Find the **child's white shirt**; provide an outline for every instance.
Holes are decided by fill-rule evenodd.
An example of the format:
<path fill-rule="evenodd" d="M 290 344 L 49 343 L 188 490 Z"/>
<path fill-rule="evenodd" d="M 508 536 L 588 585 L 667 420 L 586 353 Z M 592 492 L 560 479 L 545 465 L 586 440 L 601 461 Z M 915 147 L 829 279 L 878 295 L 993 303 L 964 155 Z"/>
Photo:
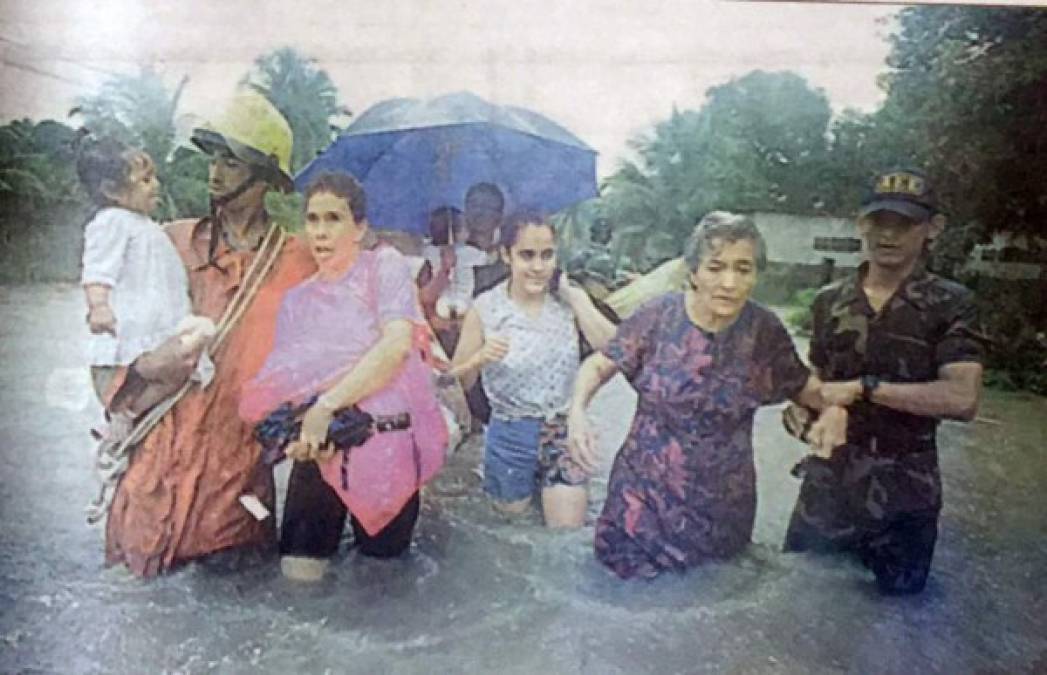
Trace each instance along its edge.
<path fill-rule="evenodd" d="M 476 247 L 465 244 L 457 244 L 454 246 L 456 262 L 448 287 L 441 293 L 440 301 L 456 309 L 462 315 L 472 303 L 475 280 L 474 267 L 481 266 L 488 263 L 488 254 Z M 429 245 L 425 245 L 423 252 L 424 257 L 429 261 L 434 274 L 441 268 L 440 247 Z"/>
<path fill-rule="evenodd" d="M 89 363 L 94 366 L 119 366 L 131 364 L 138 356 L 157 347 L 166 339 L 176 334 L 180 322 L 191 313 L 187 273 L 175 246 L 159 225 L 148 217 L 122 208 L 111 207 L 100 210 L 86 227 L 81 284 L 102 284 L 110 287 L 109 302 L 116 319 L 116 336 L 105 334 L 90 334 L 88 348 Z M 198 367 L 198 379 L 207 370 L 213 369 L 205 354 Z"/>

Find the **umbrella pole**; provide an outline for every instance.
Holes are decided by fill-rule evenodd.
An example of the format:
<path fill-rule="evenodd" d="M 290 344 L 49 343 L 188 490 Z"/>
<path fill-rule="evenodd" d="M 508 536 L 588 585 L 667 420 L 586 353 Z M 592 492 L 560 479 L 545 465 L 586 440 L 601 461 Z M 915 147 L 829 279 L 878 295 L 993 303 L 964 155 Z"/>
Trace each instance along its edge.
<path fill-rule="evenodd" d="M 449 272 L 450 276 L 450 289 L 452 297 L 457 300 L 458 293 L 457 274 L 458 260 L 455 254 L 455 261 L 454 265 Z M 449 211 L 448 224 L 448 244 L 451 248 L 452 252 L 456 254 L 455 248 L 456 244 L 454 229 L 454 220 Z M 452 305 L 449 309 L 449 315 L 452 320 L 457 319 L 457 305 Z"/>

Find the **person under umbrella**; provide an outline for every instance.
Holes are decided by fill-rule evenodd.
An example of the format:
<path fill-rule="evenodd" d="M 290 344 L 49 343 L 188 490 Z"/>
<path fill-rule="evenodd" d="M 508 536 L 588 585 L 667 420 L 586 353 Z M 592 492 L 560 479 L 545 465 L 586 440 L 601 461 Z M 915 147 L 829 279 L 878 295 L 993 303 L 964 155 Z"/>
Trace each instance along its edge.
<path fill-rule="evenodd" d="M 471 242 L 483 250 L 491 250 L 497 240 L 496 230 L 508 204 L 515 210 L 532 210 L 550 214 L 596 196 L 595 151 L 560 125 L 529 109 L 493 104 L 465 91 L 425 100 L 401 98 L 379 102 L 360 114 L 330 147 L 303 169 L 295 180 L 300 189 L 316 174 L 333 170 L 345 171 L 358 178 L 368 194 L 368 219 L 377 230 L 402 230 L 424 235 L 432 211 L 445 205 L 464 209 Z"/>
<path fill-rule="evenodd" d="M 597 311 L 585 291 L 562 280 L 557 269 L 555 229 L 549 220 L 539 214 L 523 212 L 510 217 L 501 229 L 501 254 L 511 273 L 508 279 L 480 296 L 466 316 L 451 372 L 469 386 L 479 378 L 493 409 L 485 439 L 484 489 L 499 509 L 511 513 L 525 512 L 536 494 L 540 494 L 545 522 L 551 527 L 579 527 L 584 523 L 587 505 L 586 472 L 566 451 L 566 414 L 571 388 L 579 363 L 579 333 L 592 344 L 601 348 L 615 331 L 610 321 Z"/>

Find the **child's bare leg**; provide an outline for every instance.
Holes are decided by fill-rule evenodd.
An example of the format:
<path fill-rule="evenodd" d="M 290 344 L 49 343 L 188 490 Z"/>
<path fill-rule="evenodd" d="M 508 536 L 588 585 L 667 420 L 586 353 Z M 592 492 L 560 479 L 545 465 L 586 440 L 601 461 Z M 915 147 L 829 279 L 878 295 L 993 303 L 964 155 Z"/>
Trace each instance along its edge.
<path fill-rule="evenodd" d="M 126 412 L 136 419 L 144 413 L 173 394 L 181 387 L 185 380 L 169 382 L 159 381 L 150 382 L 140 377 L 139 386 L 124 387 L 115 395 L 112 408 L 114 412 Z M 132 369 L 129 377 L 136 372 Z"/>
<path fill-rule="evenodd" d="M 179 380 L 183 382 L 192 374 L 198 354 L 186 349 L 181 336 L 176 335 L 166 340 L 154 349 L 139 356 L 132 365 L 144 379 L 150 382 L 173 382 Z"/>
<path fill-rule="evenodd" d="M 588 496 L 586 487 L 559 484 L 549 487 L 542 488 L 542 498 L 543 512 L 547 526 L 551 528 L 578 528 L 584 525 L 587 512 Z"/>

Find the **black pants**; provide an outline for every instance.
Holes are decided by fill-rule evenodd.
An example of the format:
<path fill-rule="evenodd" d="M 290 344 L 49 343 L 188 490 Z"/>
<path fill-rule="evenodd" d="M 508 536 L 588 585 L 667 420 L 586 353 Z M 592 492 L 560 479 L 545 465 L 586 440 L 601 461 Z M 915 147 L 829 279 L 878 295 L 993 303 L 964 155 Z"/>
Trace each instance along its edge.
<path fill-rule="evenodd" d="M 783 549 L 787 551 L 841 552 L 846 551 L 856 554 L 866 568 L 874 573 L 878 589 L 885 594 L 911 594 L 921 592 L 927 582 L 937 537 L 938 515 L 915 515 L 898 519 L 878 529 L 856 532 L 850 536 L 841 538 L 827 537 L 794 512 L 787 531 Z"/>
<path fill-rule="evenodd" d="M 338 495 L 323 479 L 317 464 L 311 461 L 301 462 L 295 461 L 290 475 L 281 528 L 280 549 L 281 555 L 327 558 L 336 554 L 347 515 L 347 509 Z M 417 491 L 397 515 L 380 531 L 373 535 L 368 534 L 356 518 L 351 516 L 351 521 L 355 542 L 361 554 L 373 557 L 386 558 L 399 556 L 409 547 L 413 530 L 419 514 L 420 499 Z"/>
<path fill-rule="evenodd" d="M 799 496 L 786 533 L 784 547 L 785 551 L 851 551 L 875 574 L 879 590 L 888 594 L 918 593 L 925 587 L 935 548 L 940 508 L 940 492 L 935 451 L 912 453 L 899 457 L 876 452 L 859 445 L 849 444 L 836 449 L 832 461 L 810 457 L 801 462 L 793 471 L 803 478 Z"/>
<path fill-rule="evenodd" d="M 477 379 L 474 383 L 473 386 L 466 390 L 465 395 L 470 414 L 473 419 L 486 424 L 490 423 L 491 410 L 488 398 L 483 388 L 481 380 Z"/>

